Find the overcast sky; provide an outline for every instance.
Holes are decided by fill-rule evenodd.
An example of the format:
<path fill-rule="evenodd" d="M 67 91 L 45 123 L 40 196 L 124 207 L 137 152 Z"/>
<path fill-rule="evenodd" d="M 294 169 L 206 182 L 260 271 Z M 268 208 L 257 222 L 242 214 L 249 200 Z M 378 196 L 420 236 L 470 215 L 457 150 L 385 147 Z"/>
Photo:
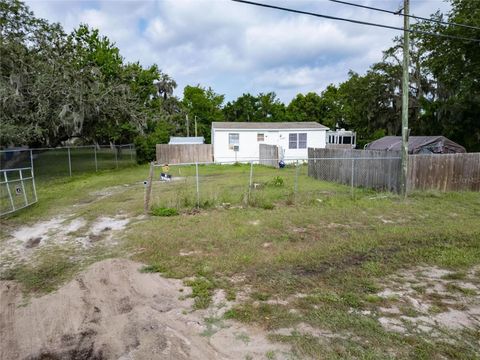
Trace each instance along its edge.
<path fill-rule="evenodd" d="M 232 100 L 242 94 L 275 91 L 282 101 L 288 102 L 299 92 L 306 93 L 310 91 L 320 92 L 330 83 L 336 84 L 346 79 L 349 69 L 362 73 L 373 63 L 382 59 L 382 51 L 390 46 L 392 38 L 399 32 L 384 29 L 333 21 L 250 6 L 225 0 L 168 0 L 130 1 L 28 0 L 27 3 L 37 16 L 62 24 L 68 32 L 83 22 L 98 29 L 116 43 L 126 61 L 138 61 L 145 66 L 155 63 L 165 72 L 172 76 L 179 85 L 176 94 L 181 96 L 184 85 L 210 86 L 217 92 L 226 95 L 226 100 Z M 325 14 L 402 27 L 402 17 L 342 5 L 325 0 L 295 1 L 257 0 L 267 3 Z M 427 17 L 439 9 L 445 12 L 450 8 L 441 0 L 411 0 L 411 13 Z M 403 0 L 349 0 L 349 1 L 392 10 L 398 10 Z"/>

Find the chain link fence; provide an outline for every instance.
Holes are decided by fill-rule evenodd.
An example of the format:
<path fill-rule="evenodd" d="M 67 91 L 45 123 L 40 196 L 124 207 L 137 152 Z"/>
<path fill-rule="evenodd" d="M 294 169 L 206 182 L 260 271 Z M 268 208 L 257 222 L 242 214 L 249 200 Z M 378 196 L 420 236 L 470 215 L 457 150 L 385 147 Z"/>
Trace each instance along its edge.
<path fill-rule="evenodd" d="M 151 179 L 145 180 L 145 211 L 149 211 L 151 206 L 179 209 L 217 207 L 237 207 L 250 206 L 269 209 L 280 203 L 288 205 L 295 203 L 320 203 L 326 201 L 333 194 L 347 200 L 361 193 L 372 194 L 372 190 L 385 191 L 396 191 L 397 183 L 393 173 L 399 168 L 400 158 L 363 159 L 359 158 L 335 158 L 329 159 L 311 158 L 307 159 L 285 159 L 284 167 L 271 167 L 259 164 L 258 160 L 216 163 L 188 163 L 171 165 L 151 164 Z M 392 174 L 383 174 L 384 169 L 392 169 Z"/>
<path fill-rule="evenodd" d="M 0 151 L 0 217 L 17 211 L 37 202 L 36 181 L 46 181 L 57 178 L 68 177 L 85 173 L 118 168 L 129 166 L 136 163 L 136 153 L 133 145 L 101 146 L 85 146 L 56 148 L 10 149 Z"/>
<path fill-rule="evenodd" d="M 24 168 L 0 170 L 0 216 L 8 214 L 24 208 L 37 202 L 37 196 L 34 175 L 31 167 Z"/>
<path fill-rule="evenodd" d="M 41 181 L 55 178 L 72 176 L 84 173 L 119 168 L 132 165 L 136 162 L 136 156 L 135 147 L 131 144 L 125 145 L 103 146 L 88 146 L 26 149 L 9 149 L 0 151 L 0 169 L 5 170 L 32 167 L 37 180 Z"/>

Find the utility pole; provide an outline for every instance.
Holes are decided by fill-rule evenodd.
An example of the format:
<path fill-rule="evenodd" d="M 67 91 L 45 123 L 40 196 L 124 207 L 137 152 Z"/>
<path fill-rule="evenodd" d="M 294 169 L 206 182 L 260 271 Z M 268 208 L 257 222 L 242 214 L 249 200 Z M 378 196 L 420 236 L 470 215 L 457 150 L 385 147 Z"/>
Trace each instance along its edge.
<path fill-rule="evenodd" d="M 189 123 L 188 114 L 186 114 L 186 129 L 187 137 L 189 137 Z"/>
<path fill-rule="evenodd" d="M 194 118 L 195 126 L 195 137 L 197 137 L 197 117 L 195 114 Z"/>
<path fill-rule="evenodd" d="M 409 0 L 404 0 L 404 32 L 403 55 L 403 67 L 402 90 L 402 137 L 401 160 L 401 175 L 400 190 L 405 199 L 407 195 L 408 158 L 408 118 L 409 96 L 409 34 L 410 36 L 409 27 L 410 27 L 409 20 Z"/>

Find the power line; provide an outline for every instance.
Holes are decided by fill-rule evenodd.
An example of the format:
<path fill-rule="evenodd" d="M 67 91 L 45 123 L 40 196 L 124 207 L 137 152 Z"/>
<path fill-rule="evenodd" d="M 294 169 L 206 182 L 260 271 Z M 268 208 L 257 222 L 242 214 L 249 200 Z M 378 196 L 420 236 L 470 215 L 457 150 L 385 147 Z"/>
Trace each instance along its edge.
<path fill-rule="evenodd" d="M 299 10 L 266 4 L 245 0 L 230 0 L 236 2 L 256 6 L 273 9 L 300 14 L 323 18 L 340 21 L 348 22 L 363 25 L 385 28 L 393 30 L 405 31 L 405 28 L 381 24 L 368 22 L 357 20 L 338 17 L 316 13 Z M 480 39 L 471 38 L 428 32 L 417 30 L 411 29 L 406 30 L 410 33 L 414 33 L 434 36 L 460 40 L 480 42 Z"/>
<path fill-rule="evenodd" d="M 439 20 L 432 19 L 418 16 L 402 14 L 401 10 L 397 11 L 393 11 L 374 7 L 358 4 L 340 0 L 327 0 L 336 3 L 367 9 L 391 14 L 396 15 L 422 20 L 436 23 L 444 25 L 448 25 L 462 27 L 471 29 L 480 30 L 480 27 L 473 26 L 464 24 L 447 22 Z"/>

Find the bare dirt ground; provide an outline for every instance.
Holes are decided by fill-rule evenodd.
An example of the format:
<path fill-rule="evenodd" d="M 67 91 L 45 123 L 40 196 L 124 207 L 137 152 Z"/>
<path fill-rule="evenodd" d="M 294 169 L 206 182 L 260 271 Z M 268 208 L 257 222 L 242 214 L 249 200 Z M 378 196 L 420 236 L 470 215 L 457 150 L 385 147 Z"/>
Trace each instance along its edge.
<path fill-rule="evenodd" d="M 206 310 L 193 310 L 193 299 L 189 297 L 191 289 L 185 286 L 182 280 L 166 279 L 158 274 L 142 273 L 138 270 L 144 265 L 125 259 L 112 259 L 95 263 L 80 273 L 72 280 L 54 292 L 40 297 L 25 298 L 21 286 L 13 281 L 0 281 L 0 359 L 56 360 L 105 359 L 139 360 L 148 359 L 289 359 L 296 358 L 288 345 L 268 341 L 269 332 L 259 328 L 224 319 L 222 315 L 236 303 L 228 301 L 223 290 L 217 290 L 213 297 L 213 304 Z M 382 291 L 375 295 L 382 299 L 382 305 L 370 310 L 363 310 L 361 315 L 373 317 L 388 331 L 404 335 L 415 335 L 448 340 L 457 332 L 466 329 L 474 331 L 480 330 L 480 267 L 475 267 L 458 273 L 434 267 L 418 267 L 400 271 L 382 281 Z M 19 264 L 34 262 L 39 251 L 61 246 L 71 246 L 78 250 L 93 249 L 100 245 L 113 247 L 121 241 L 123 231 L 135 221 L 142 221 L 142 217 L 128 217 L 126 213 L 89 220 L 73 212 L 12 230 L 0 245 L 0 272 L 9 270 Z M 274 330 L 269 334 L 288 335 L 296 333 L 313 337 L 326 344 L 333 339 L 350 337 L 350 333 L 342 333 L 316 328 L 303 322 Z M 274 305 L 294 306 L 296 299 L 307 294 L 297 294 L 284 299 L 270 299 L 264 302 Z M 244 283 L 243 292 L 236 295 L 237 303 L 249 300 L 249 285 Z M 117 187 L 95 194 L 102 198 L 124 189 Z M 178 254 L 183 257 L 195 254 L 196 250 L 184 249 Z M 476 348 L 480 344 L 463 341 L 465 346 Z M 294 228 L 295 233 L 304 233 L 304 228 Z M 273 245 L 266 241 L 262 246 L 267 249 Z M 331 223 L 329 227 L 340 227 L 346 225 Z M 255 219 L 250 225 L 256 226 L 261 223 Z M 244 280 L 240 275 L 237 282 L 243 284 Z M 381 217 L 383 223 L 392 222 Z M 86 204 L 75 204 L 80 208 Z"/>
<path fill-rule="evenodd" d="M 263 358 L 267 352 L 276 353 L 277 359 L 286 358 L 288 349 L 280 345 L 270 343 L 262 332 L 253 328 L 222 320 L 215 324 L 205 325 L 204 317 L 215 318 L 215 311 L 223 311 L 222 294 L 217 294 L 213 309 L 191 312 L 192 300 L 188 296 L 189 291 L 180 280 L 165 279 L 159 275 L 139 272 L 140 264 L 128 260 L 114 259 L 96 263 L 56 292 L 37 298 L 30 299 L 26 302 L 18 285 L 9 281 L 0 282 L 0 359 L 16 359 L 214 359 L 230 359 Z"/>
<path fill-rule="evenodd" d="M 389 307 L 379 307 L 379 321 L 386 330 L 402 333 L 426 334 L 447 340 L 452 337 L 452 333 L 463 329 L 480 330 L 480 267 L 475 267 L 463 273 L 457 273 L 436 267 L 419 267 L 401 271 L 386 280 L 384 289 L 376 295 L 392 301 Z"/>

